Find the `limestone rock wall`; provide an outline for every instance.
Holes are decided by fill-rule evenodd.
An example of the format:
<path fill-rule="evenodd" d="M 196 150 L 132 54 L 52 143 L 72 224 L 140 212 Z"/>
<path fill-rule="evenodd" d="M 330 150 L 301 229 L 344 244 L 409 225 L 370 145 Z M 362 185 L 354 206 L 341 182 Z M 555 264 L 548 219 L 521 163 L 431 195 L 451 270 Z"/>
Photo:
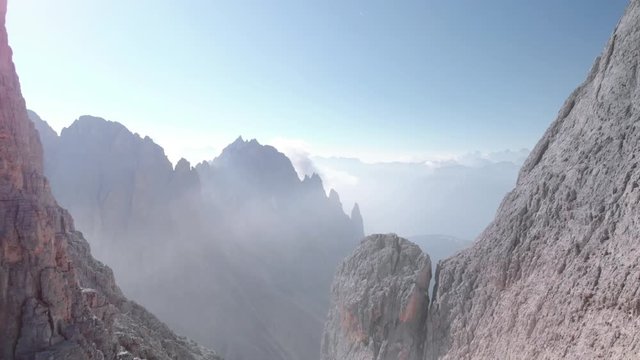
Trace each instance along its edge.
<path fill-rule="evenodd" d="M 38 134 L 28 117 L 15 70 L 5 28 L 7 0 L 0 0 L 0 334 L 0 359 L 55 359 L 76 360 L 93 359 L 131 359 L 135 358 L 212 360 L 218 358 L 214 353 L 177 336 L 141 307 L 125 299 L 116 285 L 110 269 L 92 258 L 87 243 L 74 228 L 73 221 L 67 212 L 58 206 L 43 175 L 43 156 Z"/>
<path fill-rule="evenodd" d="M 338 269 L 332 288 L 331 299 L 332 305 L 326 325 L 322 348 L 322 360 L 339 360 L 343 359 L 358 360 L 421 360 L 423 349 L 423 340 L 421 336 L 424 329 L 428 306 L 428 297 L 427 293 L 431 276 L 431 264 L 428 257 L 417 246 L 392 234 L 390 235 L 375 235 L 365 238 L 355 252 Z"/>

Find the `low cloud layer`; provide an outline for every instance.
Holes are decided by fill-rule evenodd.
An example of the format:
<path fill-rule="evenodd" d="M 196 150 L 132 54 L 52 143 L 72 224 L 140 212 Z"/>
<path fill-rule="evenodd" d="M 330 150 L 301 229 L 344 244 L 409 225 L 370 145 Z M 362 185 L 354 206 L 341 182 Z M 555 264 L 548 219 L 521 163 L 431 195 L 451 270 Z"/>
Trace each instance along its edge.
<path fill-rule="evenodd" d="M 350 209 L 356 201 L 360 204 L 365 221 L 366 233 L 382 233 L 393 232 L 408 236 L 427 234 L 446 234 L 470 240 L 476 237 L 492 219 L 502 198 L 514 186 L 520 166 L 528 156 L 529 150 L 509 150 L 487 153 L 475 152 L 457 156 L 440 156 L 418 162 L 394 162 L 366 163 L 358 159 L 348 158 L 311 156 L 306 144 L 299 141 L 288 141 L 280 139 L 274 145 L 289 157 L 300 177 L 317 173 L 322 177 L 328 191 L 331 187 L 340 194 L 344 209 Z"/>

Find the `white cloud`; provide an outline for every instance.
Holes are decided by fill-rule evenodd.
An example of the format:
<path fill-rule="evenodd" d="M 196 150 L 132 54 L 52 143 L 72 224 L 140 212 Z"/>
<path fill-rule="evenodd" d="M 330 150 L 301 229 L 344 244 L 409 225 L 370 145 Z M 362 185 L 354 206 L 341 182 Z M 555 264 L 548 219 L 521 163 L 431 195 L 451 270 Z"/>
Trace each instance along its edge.
<path fill-rule="evenodd" d="M 340 189 L 338 188 L 357 186 L 359 182 L 359 178 L 345 171 L 338 170 L 327 166 L 318 167 L 319 171 L 319 174 L 323 180 L 326 189 Z"/>
<path fill-rule="evenodd" d="M 502 162 L 508 162 L 520 166 L 525 160 L 529 153 L 528 148 L 515 151 L 511 150 L 507 150 L 496 152 L 481 152 L 479 151 L 467 153 L 460 155 L 443 156 L 430 158 L 423 162 L 424 164 L 431 168 L 460 165 L 470 167 L 479 167 Z"/>
<path fill-rule="evenodd" d="M 273 146 L 288 157 L 292 163 L 300 179 L 304 178 L 307 175 L 311 175 L 314 173 L 319 173 L 310 157 L 310 147 L 305 141 L 297 139 L 275 138 L 268 143 Z"/>
<path fill-rule="evenodd" d="M 270 141 L 270 144 L 286 155 L 291 161 L 298 175 L 302 179 L 306 175 L 311 175 L 316 172 L 322 179 L 326 191 L 346 187 L 357 186 L 359 178 L 345 171 L 338 170 L 328 166 L 317 167 L 311 158 L 312 148 L 305 140 L 281 138 L 276 138 Z"/>

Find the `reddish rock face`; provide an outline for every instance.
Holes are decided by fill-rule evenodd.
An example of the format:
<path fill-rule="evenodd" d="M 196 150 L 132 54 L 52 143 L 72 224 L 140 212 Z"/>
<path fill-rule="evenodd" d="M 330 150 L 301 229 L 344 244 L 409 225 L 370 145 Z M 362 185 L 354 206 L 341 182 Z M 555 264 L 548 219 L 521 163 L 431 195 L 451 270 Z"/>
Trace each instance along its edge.
<path fill-rule="evenodd" d="M 428 308 L 428 297 L 427 292 L 431 275 L 431 260 L 415 245 L 394 235 L 374 235 L 364 239 L 352 256 L 345 260 L 338 270 L 333 284 L 331 298 L 332 304 L 326 324 L 322 348 L 322 360 L 421 360 L 423 352 L 423 334 Z"/>
<path fill-rule="evenodd" d="M 5 27 L 6 0 L 0 0 L 2 26 L 0 30 L 0 231 L 2 243 L 0 257 L 0 324 L 0 357 L 4 359 L 19 358 L 28 358 L 30 353 L 47 348 L 65 340 L 64 332 L 68 330 L 74 316 L 79 316 L 83 313 L 82 301 L 76 294 L 79 290 L 68 256 L 64 233 L 69 231 L 70 221 L 62 209 L 58 208 L 52 197 L 46 181 L 43 176 L 42 151 L 38 135 L 27 116 L 24 100 L 21 95 L 19 82 L 13 65 Z"/>
<path fill-rule="evenodd" d="M 58 206 L 43 175 L 42 149 L 37 132 L 28 117 L 15 70 L 5 28 L 6 0 L 0 0 L 0 360 L 19 359 L 128 359 L 134 356 L 158 359 L 216 359 L 215 354 L 178 337 L 145 310 L 125 299 L 116 285 L 110 269 L 91 258 L 86 241 L 74 230 L 73 221 L 66 211 Z"/>

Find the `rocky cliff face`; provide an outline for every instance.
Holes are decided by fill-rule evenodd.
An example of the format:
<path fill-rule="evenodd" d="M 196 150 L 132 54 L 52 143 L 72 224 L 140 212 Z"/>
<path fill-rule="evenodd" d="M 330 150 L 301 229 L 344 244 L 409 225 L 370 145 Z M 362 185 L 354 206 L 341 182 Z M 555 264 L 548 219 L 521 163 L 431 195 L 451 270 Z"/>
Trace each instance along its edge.
<path fill-rule="evenodd" d="M 373 235 L 363 240 L 360 246 L 338 269 L 331 293 L 331 299 L 333 306 L 330 310 L 322 347 L 322 359 L 329 360 L 347 359 L 352 360 L 418 360 L 422 358 L 423 348 L 423 334 L 428 306 L 427 290 L 431 276 L 431 264 L 429 258 L 415 245 L 394 235 Z"/>
<path fill-rule="evenodd" d="M 428 358 L 491 358 L 502 357 L 537 358 L 626 358 L 639 356 L 637 333 L 640 329 L 639 293 L 640 285 L 638 202 L 640 198 L 640 146 L 640 95 L 638 66 L 640 59 L 640 1 L 633 0 L 601 57 L 597 59 L 587 80 L 568 99 L 555 122 L 550 127 L 522 168 L 516 187 L 504 200 L 493 223 L 482 234 L 473 248 L 439 264 L 437 272 L 437 288 L 431 311 Z"/>
<path fill-rule="evenodd" d="M 110 269 L 91 258 L 86 241 L 74 229 L 73 221 L 67 212 L 59 207 L 51 194 L 48 183 L 43 174 L 42 149 L 37 132 L 28 118 L 14 66 L 5 28 L 6 0 L 0 0 L 0 325 L 0 359 L 131 359 L 135 357 L 165 359 L 216 359 L 215 354 L 177 336 L 145 310 L 124 298 L 115 284 Z"/>
<path fill-rule="evenodd" d="M 640 356 L 640 248 L 640 229 L 638 205 L 640 198 L 640 94 L 638 69 L 640 58 L 640 0 L 632 0 L 602 56 L 597 59 L 586 81 L 570 96 L 558 116 L 523 166 L 516 187 L 503 201 L 494 220 L 472 247 L 438 264 L 435 277 L 436 285 L 425 324 L 426 330 L 409 333 L 406 338 L 422 337 L 424 359 L 586 359 L 603 358 L 626 359 Z M 346 289 L 348 295 L 335 296 L 325 339 L 352 329 L 350 320 L 336 326 L 335 316 L 349 303 L 348 296 L 359 297 L 359 288 L 349 289 L 353 276 L 345 278 L 340 272 L 333 289 Z M 355 339 L 346 345 L 333 341 L 325 359 L 350 359 L 347 349 L 358 346 Z M 367 261 L 349 259 L 342 269 L 353 267 L 352 274 L 366 273 Z M 366 314 L 370 306 L 363 304 L 352 310 L 357 314 Z M 394 329 L 398 322 L 387 320 L 377 326 Z M 361 338 L 368 339 L 375 335 L 375 331 L 366 328 Z M 373 277 L 366 280 L 383 284 L 385 280 Z M 401 304 L 400 299 L 390 298 L 394 307 Z M 377 359 L 376 354 L 367 354 L 364 359 Z"/>

